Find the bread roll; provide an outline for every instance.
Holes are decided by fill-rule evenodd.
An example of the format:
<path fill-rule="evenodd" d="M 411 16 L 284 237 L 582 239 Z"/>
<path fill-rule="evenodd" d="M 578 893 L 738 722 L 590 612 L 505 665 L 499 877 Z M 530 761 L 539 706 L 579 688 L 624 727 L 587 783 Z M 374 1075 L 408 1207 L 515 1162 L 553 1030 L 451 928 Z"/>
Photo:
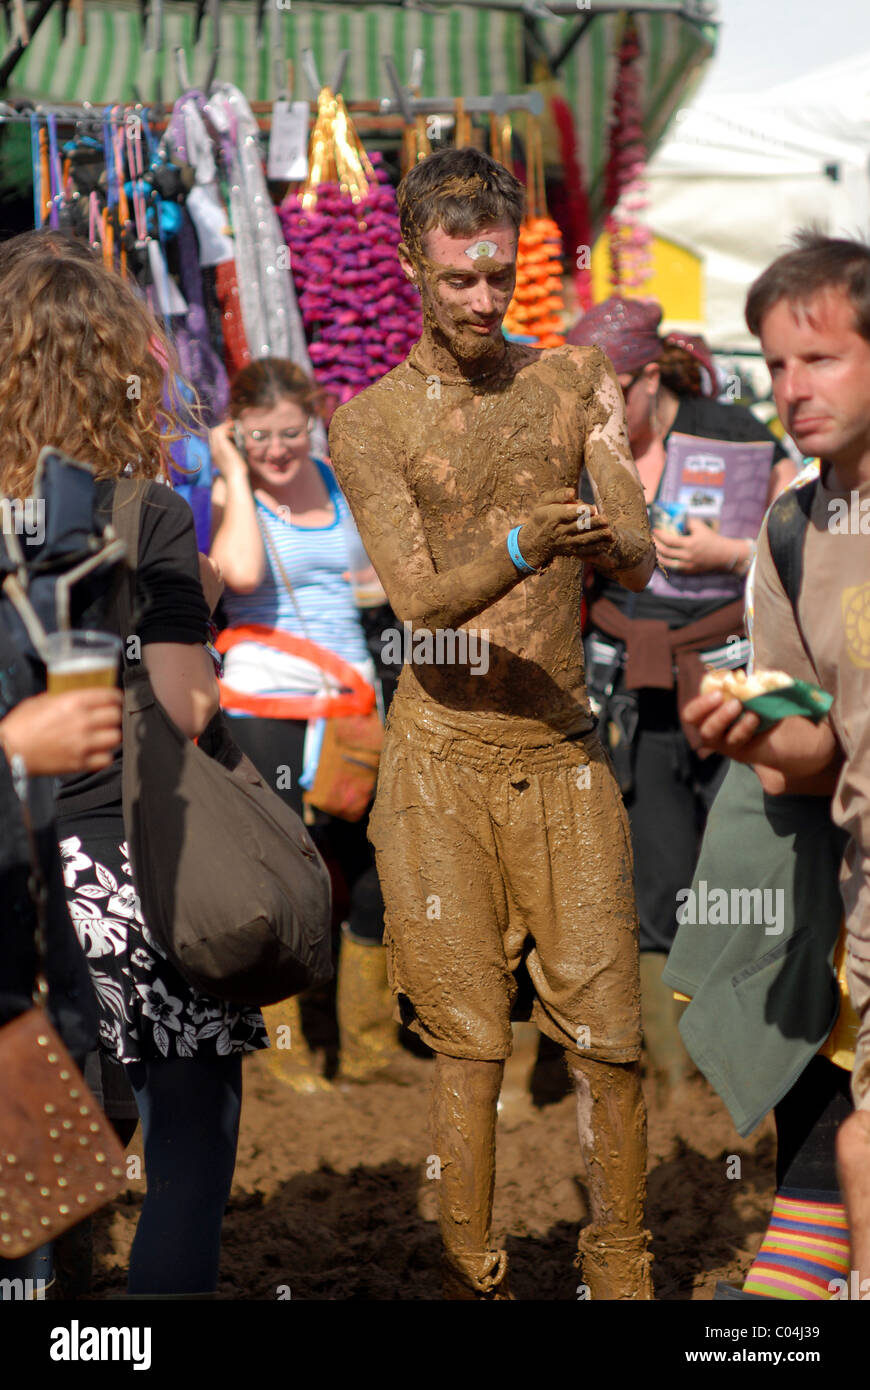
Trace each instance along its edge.
<path fill-rule="evenodd" d="M 743 670 L 730 671 L 713 670 L 707 673 L 701 682 L 700 693 L 705 694 L 714 691 L 720 691 L 727 696 L 744 702 L 770 692 L 792 685 L 794 680 L 785 672 L 758 670 L 749 678 Z"/>

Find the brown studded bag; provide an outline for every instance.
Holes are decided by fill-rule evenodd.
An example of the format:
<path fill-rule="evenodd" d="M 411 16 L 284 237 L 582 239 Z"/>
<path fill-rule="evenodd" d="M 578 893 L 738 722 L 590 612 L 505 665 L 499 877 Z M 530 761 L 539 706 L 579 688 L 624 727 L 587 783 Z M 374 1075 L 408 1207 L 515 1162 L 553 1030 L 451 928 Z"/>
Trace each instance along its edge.
<path fill-rule="evenodd" d="M 30 888 L 36 912 L 37 971 L 33 992 L 33 1007 L 0 1028 L 0 1258 L 15 1259 L 41 1247 L 115 1197 L 124 1187 L 124 1151 L 45 1010 L 48 990 L 44 972 L 46 890 L 39 863 L 25 794 L 18 790 L 29 844 L 31 869 Z M 22 767 L 16 770 L 16 786 L 21 789 L 27 786 Z"/>

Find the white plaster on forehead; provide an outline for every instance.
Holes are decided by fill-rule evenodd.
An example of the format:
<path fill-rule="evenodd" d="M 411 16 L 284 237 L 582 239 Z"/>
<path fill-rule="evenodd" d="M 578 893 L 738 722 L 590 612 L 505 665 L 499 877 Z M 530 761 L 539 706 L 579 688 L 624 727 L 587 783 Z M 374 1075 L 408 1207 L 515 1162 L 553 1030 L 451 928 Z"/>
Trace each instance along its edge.
<path fill-rule="evenodd" d="M 498 250 L 496 243 L 486 240 L 480 240 L 465 248 L 465 254 L 472 260 L 482 257 L 494 258 Z"/>

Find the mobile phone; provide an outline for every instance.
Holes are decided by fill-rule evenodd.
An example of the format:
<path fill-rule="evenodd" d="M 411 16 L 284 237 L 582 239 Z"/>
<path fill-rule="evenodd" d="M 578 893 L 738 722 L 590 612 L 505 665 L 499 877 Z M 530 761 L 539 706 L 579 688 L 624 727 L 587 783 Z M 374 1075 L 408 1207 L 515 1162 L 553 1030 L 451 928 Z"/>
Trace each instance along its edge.
<path fill-rule="evenodd" d="M 246 462 L 248 461 L 243 432 L 240 425 L 234 422 L 233 431 L 234 441 L 237 449 Z"/>
<path fill-rule="evenodd" d="M 672 532 L 682 535 L 688 534 L 687 515 L 685 507 L 677 503 L 653 502 L 648 508 L 651 525 L 661 530 Z"/>

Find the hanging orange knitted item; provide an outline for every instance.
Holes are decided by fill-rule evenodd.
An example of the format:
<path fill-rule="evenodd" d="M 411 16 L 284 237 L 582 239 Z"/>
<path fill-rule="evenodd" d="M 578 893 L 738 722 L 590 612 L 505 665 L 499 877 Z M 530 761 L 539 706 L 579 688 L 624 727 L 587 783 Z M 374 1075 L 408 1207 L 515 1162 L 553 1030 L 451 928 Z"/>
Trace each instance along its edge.
<path fill-rule="evenodd" d="M 518 241 L 516 289 L 504 320 L 504 328 L 510 333 L 534 337 L 540 349 L 564 345 L 562 274 L 562 234 L 554 220 L 547 215 L 544 182 L 543 157 L 539 122 L 530 115 L 527 122 L 528 215 L 520 229 Z"/>

